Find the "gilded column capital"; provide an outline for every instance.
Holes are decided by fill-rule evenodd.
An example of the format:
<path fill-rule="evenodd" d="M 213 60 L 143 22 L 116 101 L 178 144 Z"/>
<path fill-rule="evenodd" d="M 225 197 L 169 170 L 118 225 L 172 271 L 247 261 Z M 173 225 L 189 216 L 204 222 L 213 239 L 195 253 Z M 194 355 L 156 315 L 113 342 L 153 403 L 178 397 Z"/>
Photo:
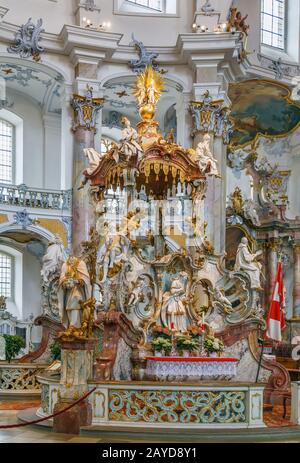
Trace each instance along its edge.
<path fill-rule="evenodd" d="M 274 240 L 268 241 L 265 243 L 265 247 L 270 250 L 278 253 L 280 250 L 281 244 L 282 246 L 282 241 L 280 239 L 276 239 Z"/>
<path fill-rule="evenodd" d="M 293 244 L 293 247 L 294 253 L 300 253 L 300 243 L 297 243 Z"/>
<path fill-rule="evenodd" d="M 194 124 L 191 134 L 193 138 L 198 132 L 207 133 L 212 133 L 216 136 L 222 137 L 225 144 L 229 143 L 230 136 L 232 132 L 233 126 L 232 122 L 230 120 L 230 108 L 225 106 L 224 105 L 224 99 L 213 100 L 208 90 L 202 95 L 202 101 L 193 101 L 190 105 L 190 109 Z"/>
<path fill-rule="evenodd" d="M 93 88 L 88 85 L 85 96 L 78 95 L 74 94 L 71 103 L 74 112 L 74 116 L 72 130 L 75 131 L 80 128 L 86 130 L 96 132 L 96 117 L 99 110 L 103 108 L 104 102 L 105 100 L 102 98 L 93 98 Z"/>

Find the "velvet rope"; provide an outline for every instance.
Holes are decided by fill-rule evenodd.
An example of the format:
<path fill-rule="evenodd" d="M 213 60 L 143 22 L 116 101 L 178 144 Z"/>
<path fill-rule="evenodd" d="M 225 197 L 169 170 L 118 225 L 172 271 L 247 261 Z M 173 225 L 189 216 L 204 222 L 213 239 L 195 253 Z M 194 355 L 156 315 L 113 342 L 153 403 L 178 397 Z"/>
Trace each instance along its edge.
<path fill-rule="evenodd" d="M 61 414 L 64 413 L 83 401 L 96 390 L 95 386 L 92 390 L 87 393 L 82 397 L 64 409 L 49 416 L 35 420 L 29 422 L 23 423 L 17 423 L 10 425 L 0 425 L 0 429 L 6 429 L 22 427 L 39 423 L 48 420 Z"/>

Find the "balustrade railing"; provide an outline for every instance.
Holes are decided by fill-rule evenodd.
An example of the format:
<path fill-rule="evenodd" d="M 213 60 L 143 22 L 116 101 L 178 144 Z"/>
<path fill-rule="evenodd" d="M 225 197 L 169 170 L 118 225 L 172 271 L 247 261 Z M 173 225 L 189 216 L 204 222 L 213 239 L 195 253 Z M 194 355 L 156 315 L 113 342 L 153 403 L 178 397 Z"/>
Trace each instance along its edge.
<path fill-rule="evenodd" d="M 40 374 L 49 365 L 45 364 L 29 364 L 13 363 L 0 362 L 0 394 L 3 393 L 22 391 L 40 391 L 40 384 L 36 379 L 36 375 Z"/>
<path fill-rule="evenodd" d="M 17 185 L 6 184 L 0 183 L 0 204 L 7 205 L 25 207 L 60 210 L 70 210 L 72 206 L 72 190 L 46 190 L 34 188 L 28 188 L 25 184 Z"/>

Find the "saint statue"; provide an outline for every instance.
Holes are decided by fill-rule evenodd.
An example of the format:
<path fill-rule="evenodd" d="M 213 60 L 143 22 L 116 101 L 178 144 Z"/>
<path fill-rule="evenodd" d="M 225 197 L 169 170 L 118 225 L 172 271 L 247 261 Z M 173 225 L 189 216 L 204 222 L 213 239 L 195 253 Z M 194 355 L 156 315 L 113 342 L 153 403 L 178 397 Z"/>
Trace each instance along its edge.
<path fill-rule="evenodd" d="M 249 275 L 251 283 L 251 289 L 261 289 L 260 278 L 261 271 L 262 265 L 255 260 L 263 253 L 260 251 L 254 254 L 250 253 L 248 246 L 248 239 L 245 237 L 243 237 L 240 244 L 239 244 L 237 252 L 235 265 L 234 270 L 237 271 L 243 271 Z"/>
<path fill-rule="evenodd" d="M 121 143 L 119 149 L 119 151 L 125 155 L 128 159 L 132 156 L 137 156 L 139 161 L 143 155 L 143 151 L 142 147 L 138 144 L 138 135 L 136 129 L 132 128 L 129 119 L 123 116 L 122 121 L 123 126 L 124 124 L 124 129 L 122 130 L 122 134 Z"/>
<path fill-rule="evenodd" d="M 90 299 L 92 290 L 90 280 L 90 278 L 87 267 L 84 261 L 77 257 L 71 256 L 67 260 L 62 267 L 59 283 L 58 297 L 61 320 L 63 325 L 67 328 L 71 327 L 80 328 L 82 320 L 82 312 L 83 310 L 82 303 Z"/>
<path fill-rule="evenodd" d="M 124 264 L 127 260 L 127 256 L 129 249 L 130 245 L 130 241 L 127 237 L 124 232 L 120 231 L 112 232 L 108 223 L 106 222 L 103 227 L 104 234 L 105 240 L 103 244 L 100 248 L 98 258 L 98 263 L 100 266 L 100 283 L 104 283 L 109 278 L 113 277 L 120 271 Z"/>
<path fill-rule="evenodd" d="M 165 291 L 162 298 L 161 317 L 163 325 L 178 332 L 185 332 L 188 326 L 187 311 L 188 298 L 186 294 L 186 286 L 188 275 L 184 272 L 180 272 L 178 276 L 176 276 L 172 279 L 171 284 L 169 291 Z"/>
<path fill-rule="evenodd" d="M 86 171 L 88 175 L 93 175 L 99 165 L 101 160 L 105 154 L 106 153 L 101 154 L 97 152 L 94 148 L 86 148 L 83 150 L 85 155 L 89 162 L 89 165 Z"/>
<path fill-rule="evenodd" d="M 213 177 L 221 178 L 217 166 L 218 162 L 213 156 L 210 145 L 211 141 L 211 137 L 207 132 L 203 138 L 202 142 L 198 143 L 196 150 L 195 157 L 195 161 L 198 162 L 199 168 L 202 173 L 206 173 L 210 176 L 215 176 Z"/>
<path fill-rule="evenodd" d="M 42 267 L 41 274 L 44 281 L 48 282 L 50 274 L 54 275 L 58 270 L 60 271 L 62 266 L 66 259 L 66 255 L 64 247 L 62 240 L 58 234 L 56 234 L 53 240 L 49 242 L 47 250 L 42 260 Z"/>

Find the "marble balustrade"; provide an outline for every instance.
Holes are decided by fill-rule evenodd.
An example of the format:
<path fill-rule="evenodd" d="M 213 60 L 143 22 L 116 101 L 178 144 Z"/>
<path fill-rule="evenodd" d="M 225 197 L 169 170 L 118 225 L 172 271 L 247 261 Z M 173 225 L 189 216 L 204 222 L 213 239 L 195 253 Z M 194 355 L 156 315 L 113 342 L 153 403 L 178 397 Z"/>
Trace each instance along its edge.
<path fill-rule="evenodd" d="M 6 205 L 35 208 L 58 210 L 70 210 L 72 205 L 72 191 L 70 190 L 61 191 L 57 190 L 47 190 L 34 188 L 30 188 L 25 185 L 0 184 L 0 204 Z"/>

